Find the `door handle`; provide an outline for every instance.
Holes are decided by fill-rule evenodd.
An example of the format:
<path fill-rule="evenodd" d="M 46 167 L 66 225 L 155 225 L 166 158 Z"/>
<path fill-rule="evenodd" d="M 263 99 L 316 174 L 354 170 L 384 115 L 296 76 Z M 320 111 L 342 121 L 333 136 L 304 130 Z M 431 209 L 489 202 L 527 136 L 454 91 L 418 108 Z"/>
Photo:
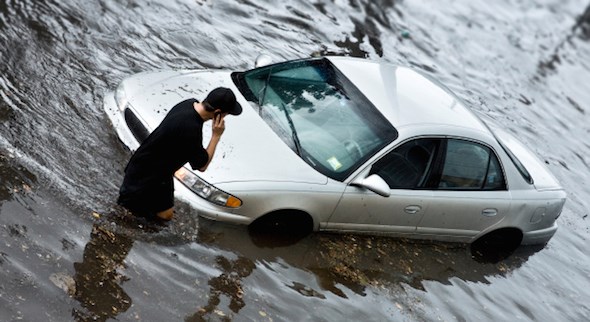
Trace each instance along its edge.
<path fill-rule="evenodd" d="M 411 206 L 406 206 L 404 209 L 405 212 L 409 214 L 415 214 L 421 210 L 421 207 L 416 205 L 409 205 Z"/>
<path fill-rule="evenodd" d="M 482 215 L 486 216 L 487 217 L 492 217 L 497 215 L 497 209 L 491 208 L 487 208 L 482 211 Z"/>

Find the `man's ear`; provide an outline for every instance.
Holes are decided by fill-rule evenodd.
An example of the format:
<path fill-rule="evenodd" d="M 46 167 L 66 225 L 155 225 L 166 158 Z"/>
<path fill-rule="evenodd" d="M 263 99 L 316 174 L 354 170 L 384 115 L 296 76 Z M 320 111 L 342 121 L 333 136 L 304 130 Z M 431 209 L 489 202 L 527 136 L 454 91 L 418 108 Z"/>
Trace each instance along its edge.
<path fill-rule="evenodd" d="M 215 110 L 208 102 L 204 101 L 203 101 L 202 105 L 204 106 L 206 111 L 210 112 L 214 112 Z"/>

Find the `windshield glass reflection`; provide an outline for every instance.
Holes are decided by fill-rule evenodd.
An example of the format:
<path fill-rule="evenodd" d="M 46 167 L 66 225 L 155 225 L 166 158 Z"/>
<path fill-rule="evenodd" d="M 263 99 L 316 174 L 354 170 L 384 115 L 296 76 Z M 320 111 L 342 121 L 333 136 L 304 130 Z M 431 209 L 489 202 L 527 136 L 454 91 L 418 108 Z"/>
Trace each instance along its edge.
<path fill-rule="evenodd" d="M 249 100 L 259 104 L 259 114 L 286 144 L 310 165 L 322 173 L 336 180 L 343 180 L 371 156 L 396 138 L 397 132 L 376 108 L 351 82 L 326 59 L 311 59 L 277 64 L 233 75 L 241 92 Z"/>

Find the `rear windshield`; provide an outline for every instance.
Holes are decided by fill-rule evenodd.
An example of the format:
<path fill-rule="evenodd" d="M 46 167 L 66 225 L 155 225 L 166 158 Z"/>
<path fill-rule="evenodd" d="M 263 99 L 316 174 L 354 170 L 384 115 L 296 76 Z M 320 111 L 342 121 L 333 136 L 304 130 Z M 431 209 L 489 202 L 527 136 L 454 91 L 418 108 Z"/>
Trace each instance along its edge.
<path fill-rule="evenodd" d="M 534 184 L 533 178 L 521 162 L 511 150 L 508 146 L 512 146 L 517 147 L 521 149 L 525 149 L 520 142 L 513 138 L 507 133 L 500 130 L 496 130 L 495 135 L 498 142 L 509 157 L 525 181 L 530 184 Z"/>

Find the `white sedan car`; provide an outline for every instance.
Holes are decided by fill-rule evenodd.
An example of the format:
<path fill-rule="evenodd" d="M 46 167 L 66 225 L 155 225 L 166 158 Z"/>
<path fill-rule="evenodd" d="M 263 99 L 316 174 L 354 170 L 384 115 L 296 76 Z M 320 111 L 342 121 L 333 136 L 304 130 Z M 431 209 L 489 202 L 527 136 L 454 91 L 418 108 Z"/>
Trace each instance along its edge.
<path fill-rule="evenodd" d="M 566 194 L 552 174 L 528 149 L 500 128 L 475 116 L 453 93 L 435 81 L 415 70 L 390 64 L 345 57 L 321 57 L 264 65 L 248 71 L 187 70 L 141 73 L 123 80 L 116 90 L 105 95 L 104 108 L 122 142 L 132 150 L 156 127 L 173 105 L 187 98 L 203 99 L 209 91 L 218 86 L 231 87 L 244 109 L 242 115 L 226 117 L 226 128 L 214 160 L 205 173 L 195 172 L 187 166 L 176 172 L 175 195 L 192 205 L 202 217 L 260 228 L 293 231 L 324 231 L 364 233 L 423 239 L 472 243 L 477 240 L 508 241 L 513 245 L 546 243 L 557 230 L 557 221 L 566 200 Z"/>

